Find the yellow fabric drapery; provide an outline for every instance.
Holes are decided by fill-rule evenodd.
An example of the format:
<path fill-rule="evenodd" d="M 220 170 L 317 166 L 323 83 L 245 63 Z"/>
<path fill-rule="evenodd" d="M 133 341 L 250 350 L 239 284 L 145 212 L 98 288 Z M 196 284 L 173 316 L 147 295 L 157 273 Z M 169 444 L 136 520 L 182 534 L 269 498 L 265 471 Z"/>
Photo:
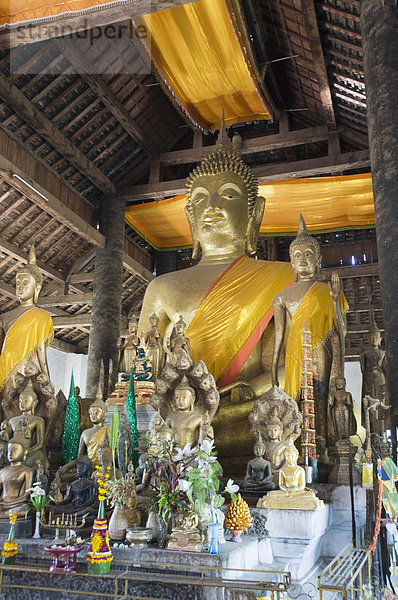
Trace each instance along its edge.
<path fill-rule="evenodd" d="M 11 372 L 15 370 L 21 362 L 32 354 L 41 343 L 47 345 L 51 342 L 54 333 L 51 315 L 47 311 L 34 307 L 22 314 L 9 329 L 6 335 L 2 351 L 0 357 L 0 390 Z"/>
<path fill-rule="evenodd" d="M 48 0 L 13 0 L 9 1 L 1 0 L 0 5 L 0 26 L 29 23 L 33 25 L 37 22 L 45 20 L 48 21 L 59 16 L 84 11 L 98 7 L 110 6 L 126 3 L 119 0 L 112 2 L 108 0 L 59 0 L 55 2 Z"/>
<path fill-rule="evenodd" d="M 260 233 L 268 235 L 293 234 L 297 231 L 298 216 L 302 213 L 310 230 L 317 232 L 347 228 L 356 228 L 374 225 L 374 209 L 371 174 L 298 179 L 292 179 L 262 184 L 259 187 L 259 194 L 265 197 L 266 201 L 264 215 L 260 229 Z M 160 249 L 169 249 L 192 245 L 189 226 L 184 211 L 186 196 L 180 195 L 172 198 L 151 203 L 134 205 L 126 208 L 126 221 L 153 246 Z"/>
<path fill-rule="evenodd" d="M 303 363 L 302 341 L 303 337 L 304 324 L 306 321 L 309 332 L 311 330 L 312 338 L 313 355 L 316 355 L 317 350 L 326 342 L 332 331 L 333 327 L 333 319 L 334 311 L 333 304 L 328 285 L 321 282 L 315 282 L 304 296 L 292 319 L 288 341 L 286 346 L 285 363 L 285 384 L 284 389 L 292 398 L 297 400 L 302 375 Z M 348 303 L 343 293 L 341 293 L 340 300 L 340 307 L 343 314 L 348 310 Z"/>
<path fill-rule="evenodd" d="M 226 124 L 272 118 L 271 111 L 261 93 L 251 70 L 246 53 L 235 31 L 228 4 L 225 0 L 198 0 L 198 1 L 135 19 L 135 24 L 143 31 L 148 32 L 142 38 L 151 54 L 160 75 L 166 83 L 172 95 L 190 118 L 206 130 L 211 130 L 219 127 L 222 112 L 224 109 Z"/>
<path fill-rule="evenodd" d="M 246 256 L 242 256 L 232 264 L 212 287 L 197 310 L 187 330 L 186 334 L 190 341 L 191 356 L 194 361 L 203 360 L 219 385 L 224 386 L 235 380 L 273 315 L 272 300 L 276 293 L 290 285 L 295 277 L 290 263 L 257 261 Z"/>

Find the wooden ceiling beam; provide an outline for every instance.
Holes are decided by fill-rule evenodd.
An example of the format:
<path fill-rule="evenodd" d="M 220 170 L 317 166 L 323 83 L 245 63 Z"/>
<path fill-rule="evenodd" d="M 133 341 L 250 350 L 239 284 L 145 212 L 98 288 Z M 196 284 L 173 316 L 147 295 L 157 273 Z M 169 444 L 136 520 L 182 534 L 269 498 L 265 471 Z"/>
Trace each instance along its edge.
<path fill-rule="evenodd" d="M 11 255 L 15 259 L 20 262 L 24 264 L 28 264 L 28 253 L 23 252 L 15 245 L 9 242 L 3 238 L 0 238 L 0 250 L 7 254 Z M 55 269 L 38 260 L 37 265 L 45 276 L 49 277 L 63 283 L 65 282 L 63 275 Z"/>
<path fill-rule="evenodd" d="M 54 329 L 66 328 L 85 327 L 89 327 L 90 325 L 91 313 L 87 313 L 85 314 L 73 315 L 58 317 L 53 317 L 53 323 Z"/>
<path fill-rule="evenodd" d="M 307 177 L 332 173 L 348 170 L 367 167 L 370 165 L 369 150 L 362 150 L 357 152 L 345 153 L 291 162 L 278 163 L 274 164 L 270 163 L 254 166 L 253 169 L 257 176 L 260 183 L 300 177 Z M 185 179 L 180 179 L 152 184 L 148 184 L 126 187 L 123 191 L 123 196 L 127 202 L 133 202 L 186 193 L 185 183 Z"/>
<path fill-rule="evenodd" d="M 73 305 L 78 304 L 92 304 L 92 293 L 82 293 L 80 294 L 72 294 L 43 297 L 40 296 L 38 302 L 39 305 L 45 307 L 52 306 L 56 307 Z"/>
<path fill-rule="evenodd" d="M 302 0 L 302 5 L 305 18 L 305 25 L 310 48 L 313 58 L 313 66 L 318 82 L 320 95 L 323 111 L 327 125 L 332 128 L 336 128 L 336 121 L 333 106 L 332 96 L 329 83 L 318 26 L 314 3 L 314 0 Z"/>
<path fill-rule="evenodd" d="M 78 170 L 100 190 L 109 193 L 115 193 L 115 186 L 81 151 L 78 147 L 71 143 L 67 137 L 35 106 L 34 106 L 22 92 L 5 77 L 0 76 L 0 95 L 20 117 L 24 119 L 28 125 L 45 139 L 70 161 Z"/>
<path fill-rule="evenodd" d="M 83 54 L 78 48 L 75 40 L 65 38 L 57 42 L 59 49 L 66 57 L 73 66 L 75 66 L 81 77 L 96 94 L 124 129 L 137 144 L 151 156 L 157 156 L 158 150 L 154 144 L 150 141 L 143 131 L 134 121 L 128 111 L 99 74 L 91 74 L 92 66 Z"/>
<path fill-rule="evenodd" d="M 285 132 L 252 138 L 242 140 L 241 154 L 249 154 L 272 150 L 327 140 L 328 136 L 328 129 L 326 125 L 298 130 Z M 199 162 L 216 149 L 216 145 L 211 146 L 197 147 L 186 150 L 180 150 L 167 152 L 160 154 L 160 164 L 173 166 L 175 165 Z"/>

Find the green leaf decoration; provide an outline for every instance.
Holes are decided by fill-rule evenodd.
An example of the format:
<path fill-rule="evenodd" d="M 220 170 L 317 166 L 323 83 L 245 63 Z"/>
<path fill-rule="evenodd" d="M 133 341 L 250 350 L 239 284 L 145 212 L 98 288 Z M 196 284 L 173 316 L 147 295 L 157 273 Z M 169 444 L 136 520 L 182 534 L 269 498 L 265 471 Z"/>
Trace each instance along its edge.
<path fill-rule="evenodd" d="M 79 412 L 74 390 L 74 381 L 73 370 L 71 376 L 70 388 L 66 410 L 64 429 L 62 444 L 62 463 L 65 464 L 76 459 L 78 452 L 80 437 L 80 433 Z"/>

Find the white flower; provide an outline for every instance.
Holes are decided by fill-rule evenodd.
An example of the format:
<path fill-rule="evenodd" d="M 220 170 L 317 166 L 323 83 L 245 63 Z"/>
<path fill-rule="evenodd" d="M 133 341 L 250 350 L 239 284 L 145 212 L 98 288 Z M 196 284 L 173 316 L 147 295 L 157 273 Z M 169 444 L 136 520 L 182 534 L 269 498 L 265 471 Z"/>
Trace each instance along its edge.
<path fill-rule="evenodd" d="M 173 461 L 176 462 L 182 461 L 184 458 L 188 458 L 194 454 L 195 450 L 191 448 L 191 442 L 189 442 L 183 447 L 185 448 L 181 449 L 177 447 L 176 449 L 176 453 L 173 457 Z"/>
<path fill-rule="evenodd" d="M 180 491 L 185 492 L 188 490 L 191 485 L 191 483 L 183 479 L 179 479 L 178 484 Z"/>
<path fill-rule="evenodd" d="M 225 492 L 231 493 L 235 494 L 239 489 L 239 485 L 233 483 L 235 482 L 231 479 L 229 479 L 225 487 Z"/>
<path fill-rule="evenodd" d="M 201 475 L 204 477 L 208 478 L 212 476 L 213 471 L 211 465 L 205 463 L 201 469 Z"/>
<path fill-rule="evenodd" d="M 198 468 L 201 469 L 205 466 L 203 465 L 208 465 L 208 464 L 216 461 L 217 460 L 215 456 L 210 456 L 206 455 L 204 456 L 199 456 L 198 461 Z"/>
<path fill-rule="evenodd" d="M 204 439 L 201 443 L 200 446 L 200 450 L 204 451 L 205 453 L 209 455 L 213 449 L 214 444 L 214 440 L 209 441 L 208 439 Z"/>

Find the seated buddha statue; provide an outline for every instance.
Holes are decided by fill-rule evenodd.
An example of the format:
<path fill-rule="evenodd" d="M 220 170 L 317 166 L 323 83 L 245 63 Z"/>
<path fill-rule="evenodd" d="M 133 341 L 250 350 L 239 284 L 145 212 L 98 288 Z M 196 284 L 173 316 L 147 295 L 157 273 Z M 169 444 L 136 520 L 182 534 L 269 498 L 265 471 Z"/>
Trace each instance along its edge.
<path fill-rule="evenodd" d="M 190 342 L 190 352 L 194 363 L 202 359 L 221 389 L 243 382 L 250 385 L 255 398 L 267 390 L 270 383 L 273 339 L 272 312 L 272 298 L 279 291 L 287 287 L 293 280 L 294 272 L 288 263 L 255 260 L 245 255 L 256 253 L 257 239 L 264 209 L 264 199 L 258 196 L 258 182 L 251 168 L 245 164 L 223 131 L 222 142 L 195 168 L 187 180 L 187 205 L 185 210 L 192 234 L 193 258 L 202 257 L 195 266 L 156 277 L 148 286 L 144 299 L 139 324 L 140 331 L 144 328 L 151 314 L 155 311 L 159 318 L 158 327 L 167 339 L 180 315 L 188 326 L 185 334 Z M 219 412 L 214 423 L 217 447 L 226 455 L 246 455 L 248 446 L 249 432 L 246 416 L 242 417 L 242 407 L 228 402 Z"/>
<path fill-rule="evenodd" d="M 173 398 L 174 406 L 174 410 L 167 417 L 164 424 L 173 431 L 175 440 L 178 446 L 182 449 L 189 441 L 192 447 L 196 446 L 201 436 L 201 428 L 205 420 L 205 415 L 198 411 L 195 407 L 195 390 L 189 384 L 184 375 L 179 385 L 174 390 Z"/>
<path fill-rule="evenodd" d="M 311 334 L 313 351 L 313 381 L 316 412 L 317 434 L 329 440 L 327 421 L 328 397 L 330 381 L 343 371 L 346 328 L 345 313 L 348 307 L 337 273 L 333 273 L 330 283 L 319 281 L 321 258 L 319 242 L 308 232 L 302 215 L 300 215 L 297 236 L 290 245 L 289 252 L 296 279 L 294 284 L 275 295 L 273 302 L 275 329 L 275 343 L 273 356 L 272 379 L 273 385 L 279 386 L 278 376 L 279 362 L 285 340 L 286 345 L 285 360 L 285 390 L 296 402 L 299 397 L 303 360 L 302 337 L 305 322 Z"/>
<path fill-rule="evenodd" d="M 43 276 L 40 270 L 36 265 L 36 254 L 33 245 L 29 252 L 28 264 L 21 266 L 16 273 L 16 295 L 19 302 L 19 306 L 1 315 L 0 340 L 0 348 L 2 347 L 0 358 L 0 385 L 3 410 L 8 418 L 18 413 L 17 406 L 12 406 L 13 400 L 13 376 L 19 371 L 24 372 L 24 367 L 29 360 L 35 362 L 39 371 L 48 375 L 48 368 L 46 354 L 46 346 L 51 342 L 54 332 L 51 316 L 48 312 L 37 307 L 36 303 L 42 286 Z"/>
<path fill-rule="evenodd" d="M 274 414 L 267 424 L 267 432 L 270 439 L 264 444 L 266 455 L 270 461 L 274 470 L 277 470 L 281 468 L 285 462 L 285 453 L 288 445 L 288 441 L 282 439 L 283 427 L 282 422 L 276 414 Z"/>
<path fill-rule="evenodd" d="M 76 470 L 78 478 L 69 485 L 66 495 L 62 501 L 58 504 L 54 510 L 54 514 L 69 513 L 77 514 L 79 518 L 88 512 L 94 519 L 95 513 L 94 504 L 96 496 L 96 483 L 91 479 L 92 467 L 92 463 L 88 456 L 80 456 L 77 460 Z"/>
<path fill-rule="evenodd" d="M 285 453 L 286 464 L 279 470 L 279 490 L 271 491 L 257 502 L 257 508 L 287 509 L 304 510 L 316 510 L 324 507 L 323 501 L 319 500 L 316 496 L 314 491 L 306 488 L 305 469 L 297 464 L 299 453 L 291 438 Z"/>
<path fill-rule="evenodd" d="M 28 385 L 19 396 L 19 408 L 22 414 L 11 418 L 6 428 L 14 434 L 18 432 L 22 432 L 29 444 L 25 461 L 26 465 L 35 468 L 42 465 L 47 471 L 48 463 L 45 451 L 45 424 L 44 419 L 34 414 L 35 407 L 37 406 L 38 400 L 37 396 L 32 387 Z"/>
<path fill-rule="evenodd" d="M 275 485 L 272 481 L 272 473 L 270 461 L 264 459 L 265 447 L 260 437 L 254 446 L 254 450 L 255 458 L 250 460 L 247 465 L 246 474 L 243 483 L 243 488 L 247 490 L 260 491 L 266 491 L 275 489 Z"/>
<path fill-rule="evenodd" d="M 27 441 L 23 433 L 18 432 L 9 440 L 7 448 L 7 454 L 10 465 L 0 469 L 0 518 L 5 519 L 9 519 L 9 509 L 16 511 L 18 517 L 23 517 L 30 508 L 28 501 L 29 497 L 29 490 L 32 486 L 34 470 L 23 463 L 28 446 Z"/>

